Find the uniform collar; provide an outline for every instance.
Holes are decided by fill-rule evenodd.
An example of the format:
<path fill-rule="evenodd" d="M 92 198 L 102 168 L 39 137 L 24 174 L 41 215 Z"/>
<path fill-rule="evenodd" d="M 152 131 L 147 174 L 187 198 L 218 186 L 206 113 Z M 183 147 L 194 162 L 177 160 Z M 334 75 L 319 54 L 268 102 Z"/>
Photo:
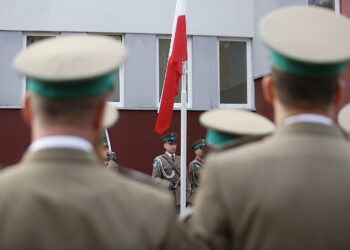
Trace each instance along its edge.
<path fill-rule="evenodd" d="M 55 136 L 48 136 L 34 141 L 29 147 L 28 151 L 30 152 L 34 152 L 45 149 L 58 148 L 66 148 L 80 150 L 88 152 L 90 152 L 94 149 L 91 143 L 85 139 L 80 137 L 74 136 L 61 135 L 57 135 Z"/>
<path fill-rule="evenodd" d="M 338 128 L 335 125 L 331 126 L 319 123 L 309 122 L 297 122 L 295 123 L 290 124 L 287 126 L 283 126 L 278 129 L 275 134 L 270 137 L 271 138 L 278 136 L 284 135 L 288 135 L 288 136 L 292 135 L 295 136 L 296 134 L 305 135 L 311 135 L 319 137 L 338 137 L 344 139 Z"/>
<path fill-rule="evenodd" d="M 172 158 L 172 154 L 174 157 L 175 160 L 175 153 L 173 154 L 168 153 L 166 150 L 166 154 L 171 158 Z"/>
<path fill-rule="evenodd" d="M 287 125 L 285 126 L 295 123 L 299 123 L 303 122 L 310 123 L 316 123 L 325 125 L 332 126 L 333 124 L 332 120 L 326 116 L 322 115 L 307 113 L 303 114 L 300 114 L 292 116 L 287 117 L 284 121 L 284 125 Z"/>

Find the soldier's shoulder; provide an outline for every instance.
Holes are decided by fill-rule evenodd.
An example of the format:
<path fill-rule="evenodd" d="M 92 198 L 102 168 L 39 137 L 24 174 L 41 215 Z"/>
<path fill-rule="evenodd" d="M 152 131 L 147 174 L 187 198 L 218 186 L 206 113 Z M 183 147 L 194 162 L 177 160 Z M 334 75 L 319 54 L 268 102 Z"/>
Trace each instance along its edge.
<path fill-rule="evenodd" d="M 200 169 L 201 167 L 201 163 L 200 163 L 196 161 L 195 163 L 195 160 L 192 164 L 193 168 L 196 169 Z"/>
<path fill-rule="evenodd" d="M 0 181 L 1 179 L 0 185 L 4 185 L 6 186 L 14 184 L 16 186 L 18 186 L 18 183 L 12 180 L 19 180 L 23 179 L 24 180 L 28 179 L 26 172 L 29 169 L 22 166 L 24 164 L 19 163 L 19 164 L 14 165 L 6 167 L 6 168 L 1 170 L 0 173 Z M 18 182 L 20 183 L 22 183 L 23 182 Z"/>
<path fill-rule="evenodd" d="M 163 154 L 159 155 L 155 157 L 154 157 L 153 161 L 159 161 L 163 158 Z"/>
<path fill-rule="evenodd" d="M 208 166 L 208 162 L 215 165 L 217 169 L 228 168 L 230 169 L 235 168 L 239 168 L 244 166 L 246 169 L 251 168 L 248 166 L 254 167 L 260 164 L 255 164 L 268 155 L 271 155 L 272 152 L 270 152 L 271 140 L 266 138 L 255 142 L 243 145 L 239 147 L 233 148 L 218 152 L 210 153 L 205 161 Z"/>
<path fill-rule="evenodd" d="M 172 202 L 172 197 L 167 190 L 163 188 L 155 187 L 152 183 L 152 178 L 145 175 L 141 173 L 137 173 L 134 170 L 131 175 L 129 172 L 123 173 L 119 173 L 120 181 L 124 187 L 127 187 L 126 190 L 124 188 L 124 192 L 128 193 L 128 196 L 134 196 L 137 198 L 144 197 L 141 199 L 148 198 L 146 197 L 156 200 L 161 203 L 162 198 L 167 202 Z M 121 168 L 121 172 L 125 172 L 123 171 L 126 170 Z"/>
<path fill-rule="evenodd" d="M 181 161 L 181 156 L 179 155 L 175 155 L 176 162 L 177 161 Z"/>
<path fill-rule="evenodd" d="M 156 156 L 153 160 L 153 168 L 157 168 L 160 164 L 164 164 L 162 162 L 163 155 L 160 155 Z"/>
<path fill-rule="evenodd" d="M 168 216 L 172 213 L 174 205 L 174 199 L 171 193 L 169 193 L 166 189 L 158 188 L 144 182 L 144 180 L 136 180 L 131 176 L 127 176 L 119 172 L 113 172 L 114 174 L 109 173 L 106 177 L 104 192 L 105 199 L 108 199 L 116 203 L 116 207 L 120 206 L 126 208 L 128 214 L 134 214 L 135 216 L 146 211 L 149 211 L 149 217 L 144 218 L 151 221 L 155 219 L 159 216 Z"/>
<path fill-rule="evenodd" d="M 119 166 L 115 161 L 111 160 L 108 162 L 107 168 L 115 169 L 118 170 Z"/>
<path fill-rule="evenodd" d="M 135 181 L 140 182 L 149 186 L 151 186 L 161 190 L 164 190 L 165 187 L 167 191 L 168 186 L 164 187 L 165 186 L 155 183 L 154 182 L 153 177 L 139 171 L 134 170 L 129 168 L 124 167 L 120 167 L 118 173 L 124 176 L 133 180 L 137 180 Z"/>
<path fill-rule="evenodd" d="M 190 166 L 199 165 L 200 167 L 201 163 L 195 159 L 193 160 L 189 163 Z"/>

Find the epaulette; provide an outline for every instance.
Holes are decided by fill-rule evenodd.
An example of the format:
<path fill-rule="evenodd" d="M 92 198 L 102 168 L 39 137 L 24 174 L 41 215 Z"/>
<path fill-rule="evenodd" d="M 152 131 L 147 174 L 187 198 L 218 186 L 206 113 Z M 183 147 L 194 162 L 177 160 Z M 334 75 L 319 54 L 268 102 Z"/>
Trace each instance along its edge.
<path fill-rule="evenodd" d="M 197 163 L 193 163 L 193 167 L 197 169 L 200 169 L 201 167 L 201 165 Z"/>
<path fill-rule="evenodd" d="M 162 157 L 162 155 L 160 155 L 156 157 L 155 158 L 153 161 L 153 168 L 156 168 L 158 166 L 158 162 L 160 165 L 162 169 L 163 165 L 163 164 L 161 160 L 160 161 L 160 157 Z"/>

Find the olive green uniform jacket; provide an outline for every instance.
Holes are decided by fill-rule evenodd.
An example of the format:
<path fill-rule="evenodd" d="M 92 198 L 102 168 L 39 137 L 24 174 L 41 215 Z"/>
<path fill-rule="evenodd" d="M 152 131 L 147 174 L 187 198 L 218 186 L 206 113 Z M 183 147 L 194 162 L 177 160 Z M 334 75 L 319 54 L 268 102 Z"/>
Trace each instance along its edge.
<path fill-rule="evenodd" d="M 21 250 L 25 249 L 46 250 L 70 250 L 145 249 L 176 249 L 181 248 L 182 230 L 175 221 L 176 211 L 171 195 L 157 190 L 152 187 L 136 182 L 102 166 L 95 154 L 73 149 L 47 149 L 31 153 L 27 153 L 18 165 L 3 170 L 0 175 L 0 249 Z"/>
<path fill-rule="evenodd" d="M 181 165 L 180 167 L 181 161 L 181 157 L 177 155 L 175 157 L 175 161 L 172 160 L 166 152 L 164 154 L 156 157 L 153 162 L 153 169 L 152 176 L 154 183 L 159 184 L 170 186 L 169 185 L 171 182 L 178 183 L 176 189 L 173 191 L 175 199 L 177 205 L 180 205 L 180 189 L 181 182 L 180 184 Z M 187 177 L 186 186 L 186 201 L 190 203 L 190 198 L 191 190 L 189 182 Z"/>
<path fill-rule="evenodd" d="M 199 186 L 200 186 L 199 183 L 200 174 L 202 170 L 203 160 L 202 160 L 199 158 L 195 158 L 194 160 L 190 162 L 189 167 L 189 177 L 191 188 L 191 202 L 192 202 Z"/>
<path fill-rule="evenodd" d="M 259 142 L 250 144 L 214 155 L 208 157 L 201 181 L 202 185 L 195 199 L 195 206 L 191 224 L 191 233 L 193 240 L 191 249 L 282 250 L 327 250 L 331 249 L 342 250 L 350 249 L 350 194 L 350 146 L 335 127 L 312 123 L 295 123 L 282 128 L 274 135 Z"/>

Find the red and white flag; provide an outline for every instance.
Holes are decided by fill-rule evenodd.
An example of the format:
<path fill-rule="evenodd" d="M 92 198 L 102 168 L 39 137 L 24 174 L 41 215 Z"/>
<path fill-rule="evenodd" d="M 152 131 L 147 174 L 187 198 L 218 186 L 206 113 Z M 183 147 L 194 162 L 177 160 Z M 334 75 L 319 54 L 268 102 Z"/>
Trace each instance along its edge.
<path fill-rule="evenodd" d="M 179 87 L 179 80 L 182 74 L 182 62 L 187 60 L 187 47 L 186 24 L 186 0 L 177 0 L 175 13 L 173 25 L 172 35 L 170 47 L 167 67 L 160 105 L 158 116 L 155 128 L 155 131 L 160 135 L 164 133 L 170 126 L 172 117 L 173 110 L 174 100 L 178 93 Z"/>

